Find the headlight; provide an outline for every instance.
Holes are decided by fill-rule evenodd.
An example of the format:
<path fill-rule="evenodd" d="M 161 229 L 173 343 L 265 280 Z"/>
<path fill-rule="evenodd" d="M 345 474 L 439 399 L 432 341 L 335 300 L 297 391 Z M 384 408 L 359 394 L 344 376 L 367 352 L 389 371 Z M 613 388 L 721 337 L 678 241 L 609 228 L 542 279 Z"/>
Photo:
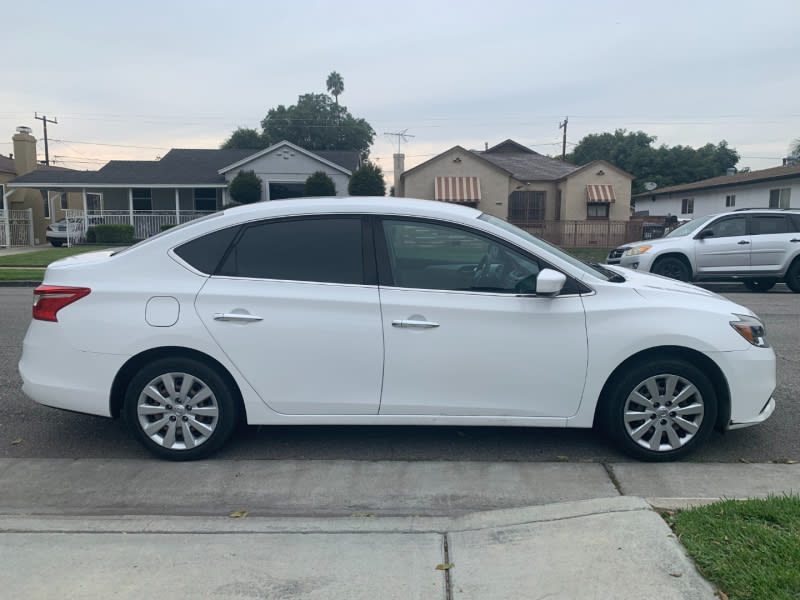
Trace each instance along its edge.
<path fill-rule="evenodd" d="M 746 315 L 734 314 L 739 320 L 730 322 L 730 325 L 744 338 L 750 343 L 758 347 L 770 347 L 765 338 L 766 332 L 764 324 L 758 319 L 752 316 Z"/>
<path fill-rule="evenodd" d="M 625 251 L 624 254 L 626 256 L 636 256 L 645 253 L 653 246 L 649 245 L 639 245 L 641 246 L 636 246 Z"/>

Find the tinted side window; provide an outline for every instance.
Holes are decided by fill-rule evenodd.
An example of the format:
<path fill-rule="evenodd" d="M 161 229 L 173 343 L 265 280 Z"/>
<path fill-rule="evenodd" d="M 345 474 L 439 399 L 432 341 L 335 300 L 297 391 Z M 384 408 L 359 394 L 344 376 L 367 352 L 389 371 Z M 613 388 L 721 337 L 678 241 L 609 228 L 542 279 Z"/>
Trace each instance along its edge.
<path fill-rule="evenodd" d="M 216 231 L 186 243 L 176 248 L 175 253 L 194 268 L 204 273 L 213 274 L 217 268 L 224 255 L 240 228 L 236 226 Z"/>
<path fill-rule="evenodd" d="M 512 250 L 507 247 L 479 234 L 459 228 L 429 223 L 397 220 L 384 220 L 383 227 L 394 285 L 407 288 L 464 291 L 485 291 L 499 293 L 531 293 L 535 288 L 535 278 L 540 270 L 538 262 Z"/>
<path fill-rule="evenodd" d="M 751 222 L 752 235 L 778 234 L 788 232 L 792 230 L 791 224 L 789 220 L 786 216 L 777 215 L 771 216 L 753 216 Z"/>
<path fill-rule="evenodd" d="M 265 222 L 247 226 L 220 270 L 221 275 L 255 278 L 355 284 L 363 284 L 362 231 L 360 218 L 310 218 Z"/>
<path fill-rule="evenodd" d="M 714 237 L 723 237 L 742 236 L 746 234 L 746 220 L 744 216 L 738 217 L 725 218 L 715 222 L 706 229 L 712 229 L 714 233 Z"/>

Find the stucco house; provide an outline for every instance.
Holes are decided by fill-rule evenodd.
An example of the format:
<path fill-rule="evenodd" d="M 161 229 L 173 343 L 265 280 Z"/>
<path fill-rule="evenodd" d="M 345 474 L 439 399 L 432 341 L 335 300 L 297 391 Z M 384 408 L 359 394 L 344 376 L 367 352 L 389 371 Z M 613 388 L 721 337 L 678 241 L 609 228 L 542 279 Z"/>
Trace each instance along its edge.
<path fill-rule="evenodd" d="M 41 175 L 45 173 L 69 173 L 69 169 L 36 163 L 36 140 L 30 133 L 30 128 L 20 126 L 13 138 L 13 153 L 9 156 L 0 155 L 0 197 L 3 201 L 0 205 L 0 246 L 15 245 L 33 245 L 37 239 L 44 241 L 45 231 L 48 224 L 64 217 L 68 208 L 78 208 L 80 204 L 80 193 L 48 193 L 35 188 L 13 189 L 9 184 L 30 173 Z"/>
<path fill-rule="evenodd" d="M 800 164 L 789 165 L 760 170 L 728 174 L 692 183 L 657 189 L 633 196 L 635 213 L 661 216 L 674 215 L 681 219 L 690 219 L 723 211 L 744 208 L 800 208 Z"/>
<path fill-rule="evenodd" d="M 605 161 L 599 160 L 580 167 L 544 156 L 510 139 L 482 151 L 471 150 L 456 146 L 401 174 L 395 195 L 459 203 L 475 206 L 484 212 L 523 226 L 548 221 L 628 221 L 630 217 L 631 183 L 633 176 Z"/>
<path fill-rule="evenodd" d="M 283 141 L 263 150 L 173 149 L 157 161 L 111 161 L 97 171 L 33 171 L 6 184 L 10 190 L 41 190 L 47 195 L 75 193 L 78 200 L 69 199 L 69 218 L 83 221 L 87 225 L 102 223 L 126 223 L 135 226 L 135 238 L 145 238 L 158 232 L 163 225 L 181 223 L 218 210 L 231 201 L 228 191 L 229 185 L 240 171 L 254 171 L 262 181 L 262 200 L 302 196 L 304 181 L 314 172 L 324 171 L 335 183 L 337 195 L 345 195 L 351 173 L 361 165 L 358 151 L 309 151 L 287 141 Z"/>

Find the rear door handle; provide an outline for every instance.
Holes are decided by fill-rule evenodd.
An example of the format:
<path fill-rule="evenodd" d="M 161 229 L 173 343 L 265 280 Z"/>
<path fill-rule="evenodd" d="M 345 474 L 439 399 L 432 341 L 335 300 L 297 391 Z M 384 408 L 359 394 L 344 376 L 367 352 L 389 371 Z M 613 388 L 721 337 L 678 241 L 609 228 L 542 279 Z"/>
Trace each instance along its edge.
<path fill-rule="evenodd" d="M 236 321 L 249 322 L 260 321 L 264 319 L 259 316 L 243 313 L 215 313 L 213 316 L 214 320 L 221 321 Z"/>
<path fill-rule="evenodd" d="M 795 243 L 800 242 L 800 238 L 793 238 L 795 239 L 792 239 L 789 241 Z"/>
<path fill-rule="evenodd" d="M 439 327 L 439 323 L 429 321 L 419 320 L 403 319 L 395 320 L 391 323 L 393 327 L 404 328 L 421 328 L 426 329 Z"/>
<path fill-rule="evenodd" d="M 750 244 L 750 242 L 745 240 L 742 240 L 737 243 L 740 245 L 745 245 Z"/>

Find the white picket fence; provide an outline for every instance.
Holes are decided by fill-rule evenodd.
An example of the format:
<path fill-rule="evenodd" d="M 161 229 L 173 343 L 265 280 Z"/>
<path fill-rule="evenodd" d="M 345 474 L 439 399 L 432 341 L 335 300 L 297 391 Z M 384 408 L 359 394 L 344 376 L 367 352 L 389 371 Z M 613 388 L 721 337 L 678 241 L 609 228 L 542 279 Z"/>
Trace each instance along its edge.
<path fill-rule="evenodd" d="M 70 209 L 66 211 L 66 217 L 68 221 L 81 224 L 76 227 L 70 228 L 69 244 L 85 242 L 86 238 L 86 232 L 90 227 L 103 224 L 125 224 L 134 226 L 134 238 L 139 240 L 148 238 L 160 232 L 165 225 L 175 225 L 184 223 L 212 213 L 214 211 L 198 211 L 194 210 L 178 211 L 140 211 L 93 211 L 85 212 L 81 210 Z"/>
<path fill-rule="evenodd" d="M 0 209 L 0 247 L 17 246 L 26 246 L 33 245 L 34 236 L 32 208 L 20 210 L 4 210 Z"/>

